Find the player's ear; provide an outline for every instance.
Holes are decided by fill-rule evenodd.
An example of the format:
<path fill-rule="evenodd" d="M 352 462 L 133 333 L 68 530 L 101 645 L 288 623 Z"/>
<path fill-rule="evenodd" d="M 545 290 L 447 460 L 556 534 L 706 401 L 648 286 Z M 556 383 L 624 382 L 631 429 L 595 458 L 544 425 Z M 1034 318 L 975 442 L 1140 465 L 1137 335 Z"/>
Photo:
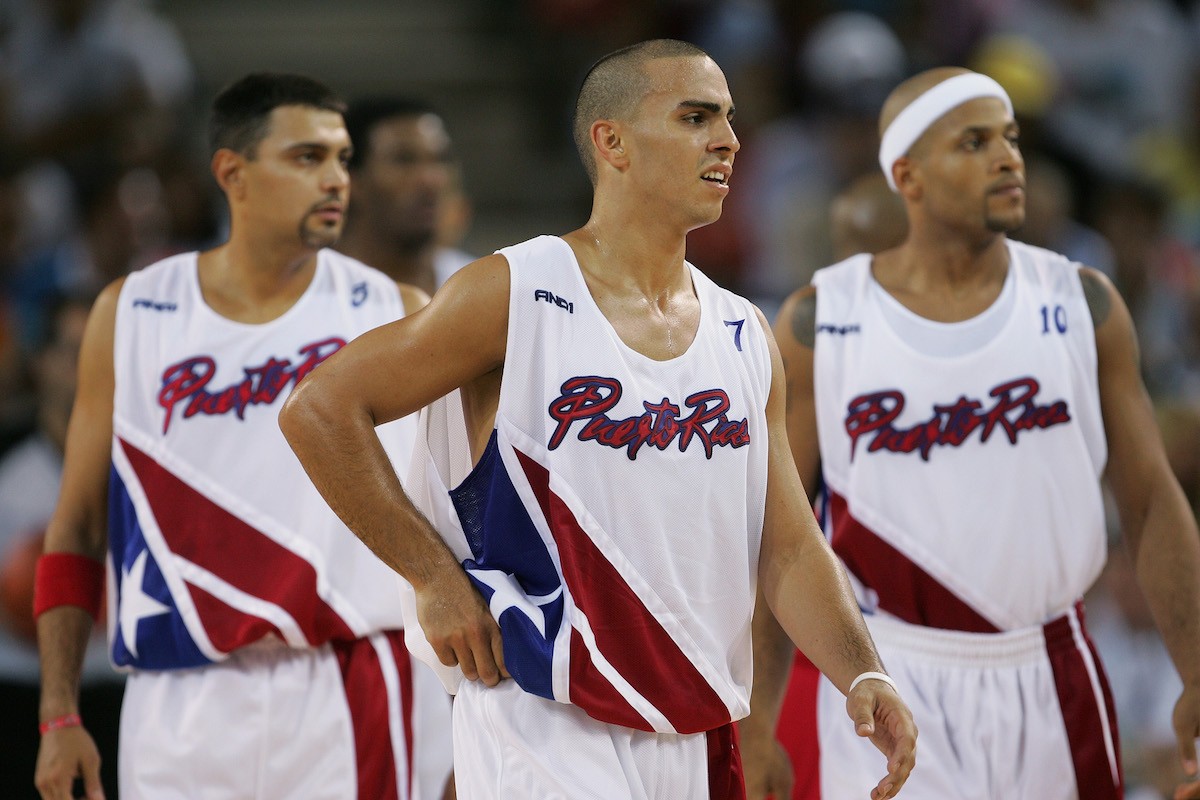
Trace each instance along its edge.
<path fill-rule="evenodd" d="M 899 194 L 904 198 L 919 200 L 923 192 L 922 186 L 916 162 L 908 157 L 902 157 L 895 162 L 892 167 L 892 175 Z"/>
<path fill-rule="evenodd" d="M 591 139 L 596 152 L 597 160 L 606 162 L 618 170 L 623 170 L 629 164 L 629 157 L 626 151 L 619 125 L 611 120 L 596 120 L 591 127 Z"/>
<path fill-rule="evenodd" d="M 241 155 L 228 148 L 221 148 L 213 155 L 210 166 L 213 175 L 221 189 L 231 198 L 243 196 L 245 190 L 243 169 L 244 159 Z"/>

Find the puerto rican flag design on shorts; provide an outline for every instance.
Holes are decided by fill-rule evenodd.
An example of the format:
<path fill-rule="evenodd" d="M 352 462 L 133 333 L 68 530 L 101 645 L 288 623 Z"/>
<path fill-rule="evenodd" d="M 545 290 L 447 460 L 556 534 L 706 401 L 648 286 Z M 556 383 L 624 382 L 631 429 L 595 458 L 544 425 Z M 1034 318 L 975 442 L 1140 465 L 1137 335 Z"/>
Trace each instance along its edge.
<path fill-rule="evenodd" d="M 116 579 L 116 612 L 111 639 L 112 659 L 117 666 L 144 669 L 173 669 L 195 667 L 221 660 L 231 651 L 272 633 L 291 646 L 312 646 L 357 638 L 350 624 L 318 592 L 319 576 L 313 564 L 214 502 L 127 440 L 115 439 L 109 497 L 110 554 Z M 264 570 L 272 575 L 269 581 L 261 580 Z"/>
<path fill-rule="evenodd" d="M 516 447 L 495 432 L 473 472 L 451 495 L 473 556 L 463 566 L 489 603 L 502 631 L 506 668 L 525 691 L 550 699 L 575 704 L 595 719 L 645 731 L 692 733 L 709 730 L 730 722 L 731 712 L 713 686 L 719 680 L 707 670 L 700 651 L 590 516 L 533 454 L 537 447 Z"/>

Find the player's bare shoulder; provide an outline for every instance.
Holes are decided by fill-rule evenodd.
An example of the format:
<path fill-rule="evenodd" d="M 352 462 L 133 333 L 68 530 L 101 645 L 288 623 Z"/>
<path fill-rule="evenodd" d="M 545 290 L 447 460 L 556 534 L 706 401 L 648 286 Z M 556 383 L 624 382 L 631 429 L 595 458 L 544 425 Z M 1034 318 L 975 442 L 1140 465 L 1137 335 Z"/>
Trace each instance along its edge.
<path fill-rule="evenodd" d="M 1085 298 L 1092 320 L 1094 328 L 1098 330 L 1108 321 L 1112 312 L 1116 290 L 1109 279 L 1102 273 L 1090 267 L 1081 266 L 1078 271 Z"/>
<path fill-rule="evenodd" d="M 96 297 L 92 305 L 85 330 L 81 354 L 87 354 L 88 359 L 102 357 L 111 369 L 113 344 L 115 335 L 116 318 L 120 302 L 120 298 L 127 276 L 121 276 L 105 286 Z"/>
<path fill-rule="evenodd" d="M 457 343 L 474 352 L 475 360 L 485 361 L 496 367 L 503 363 L 506 348 L 509 310 L 510 274 L 508 260 L 501 254 L 491 254 L 471 262 L 456 271 L 436 293 L 426 308 L 426 312 L 444 341 Z"/>
<path fill-rule="evenodd" d="M 793 292 L 784 302 L 777 317 L 775 325 L 775 335 L 782 347 L 794 344 L 811 350 L 815 344 L 816 322 L 816 286 L 808 285 Z"/>
<path fill-rule="evenodd" d="M 411 315 L 423 308 L 430 302 L 431 297 L 418 287 L 405 283 L 397 281 L 397 286 L 399 290 L 406 316 Z"/>

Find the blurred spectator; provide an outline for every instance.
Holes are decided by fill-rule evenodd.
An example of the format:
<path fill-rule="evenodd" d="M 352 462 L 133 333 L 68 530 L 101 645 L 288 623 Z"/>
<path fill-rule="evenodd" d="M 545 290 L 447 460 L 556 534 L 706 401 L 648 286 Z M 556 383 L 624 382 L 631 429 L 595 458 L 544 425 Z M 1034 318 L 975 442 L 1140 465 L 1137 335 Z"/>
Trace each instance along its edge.
<path fill-rule="evenodd" d="M 1200 517 L 1200 404 L 1174 401 L 1160 401 L 1155 404 L 1157 416 L 1165 447 L 1168 460 L 1181 485 L 1194 512 Z"/>
<path fill-rule="evenodd" d="M 80 223 L 72 233 L 23 256 L 20 261 L 4 279 L 3 287 L 11 303 L 20 339 L 26 352 L 46 335 L 46 307 L 50 298 L 64 292 L 96 291 L 108 282 L 128 271 L 135 253 L 133 220 L 120 201 L 121 174 L 111 162 L 99 161 L 77 178 L 75 204 L 80 210 Z"/>
<path fill-rule="evenodd" d="M 704 8 L 695 10 L 686 29 L 679 35 L 705 49 L 722 67 L 737 109 L 734 125 L 744 155 L 757 149 L 758 131 L 790 109 L 793 92 L 793 43 L 787 35 L 789 23 L 770 0 L 727 0 L 723 2 L 689 4 Z M 725 199 L 721 217 L 715 223 L 693 230 L 687 237 L 687 259 L 720 285 L 742 294 L 748 293 L 747 272 L 751 248 L 746 219 L 755 212 L 753 198 L 738 175 L 734 189 Z M 735 162 L 735 174 L 744 162 L 740 154 Z"/>
<path fill-rule="evenodd" d="M 27 431 L 32 421 L 32 404 L 22 367 L 21 350 L 16 312 L 6 290 L 0 292 L 0 455 L 17 439 Z M 0 159 L 0 290 L 7 286 L 22 251 L 24 231 L 22 223 L 25 213 L 14 165 L 9 159 Z"/>
<path fill-rule="evenodd" d="M 75 392 L 77 356 L 90 306 L 90 296 L 74 295 L 51 303 L 49 336 L 36 348 L 31 365 L 37 400 L 37 429 L 0 459 L 0 596 L 0 706 L 4 710 L 0 717 L 0 780 L 6 798 L 36 798 L 32 780 L 38 745 L 38 661 L 32 612 L 33 571 L 41 548 L 41 538 L 58 496 L 66 431 Z M 116 799 L 116 741 L 123 678 L 110 667 L 100 625 L 88 651 L 81 695 L 82 712 L 105 760 L 101 770 L 108 798 Z"/>
<path fill-rule="evenodd" d="M 0 66 L 4 103 L 0 117 L 6 137 L 31 159 L 43 157 L 68 161 L 106 150 L 124 154 L 169 122 L 192 92 L 192 66 L 173 27 L 141 0 L 11 0 L 12 8 Z"/>
<path fill-rule="evenodd" d="M 130 214 L 155 202 L 154 196 L 145 194 L 145 173 L 134 172 L 122 191 L 122 182 L 134 170 L 162 160 L 192 99 L 193 67 L 173 26 L 145 0 L 7 0 L 0 30 L 0 145 L 14 161 L 15 187 L 23 204 L 23 242 L 18 265 L 0 277 L 20 340 L 26 349 L 42 335 L 44 300 L 54 292 L 90 289 L 127 270 L 137 255 L 138 219 Z"/>
<path fill-rule="evenodd" d="M 1024 225 L 1014 233 L 1013 238 L 1064 254 L 1072 260 L 1099 270 L 1111 278 L 1115 278 L 1115 257 L 1111 245 L 1098 232 L 1078 221 L 1075 200 L 1075 192 L 1069 175 L 1052 157 L 1026 152 L 1026 211 Z"/>
<path fill-rule="evenodd" d="M 808 91 L 808 103 L 758 130 L 754 143 L 738 153 L 733 179 L 745 202 L 738 224 L 747 234 L 749 252 L 745 291 L 765 306 L 769 316 L 787 293 L 808 282 L 814 270 L 834 261 L 827 214 L 834 195 L 853 178 L 878 169 L 877 114 L 888 91 L 907 75 L 908 59 L 895 33 L 876 17 L 861 12 L 841 12 L 824 17 L 809 34 L 800 51 L 797 68 Z"/>
<path fill-rule="evenodd" d="M 1106 184 L 1097 202 L 1096 227 L 1112 246 L 1115 258 L 1114 280 L 1125 298 L 1134 319 L 1140 342 L 1143 371 L 1148 389 L 1155 398 L 1186 398 L 1200 403 L 1200 257 L 1197 252 L 1172 234 L 1168 227 L 1169 213 L 1168 199 L 1161 187 L 1141 181 L 1128 180 Z"/>
<path fill-rule="evenodd" d="M 1109 680 L 1117 715 L 1127 798 L 1131 800 L 1167 800 L 1184 778 L 1178 759 L 1176 738 L 1170 722 L 1182 685 L 1139 588 L 1130 558 L 1121 543 L 1113 543 L 1103 572 L 1086 599 L 1088 630 L 1100 654 Z"/>
<path fill-rule="evenodd" d="M 1010 10 L 996 23 L 999 30 L 1020 34 L 1039 44 L 1052 60 L 1059 79 L 1059 91 L 1046 113 L 1046 131 L 1060 147 L 1076 155 L 1094 172 L 1106 175 L 1127 174 L 1133 163 L 1138 138 L 1156 131 L 1177 131 L 1183 123 L 1191 70 L 1197 54 L 1181 10 L 1167 0 L 1014 0 Z"/>

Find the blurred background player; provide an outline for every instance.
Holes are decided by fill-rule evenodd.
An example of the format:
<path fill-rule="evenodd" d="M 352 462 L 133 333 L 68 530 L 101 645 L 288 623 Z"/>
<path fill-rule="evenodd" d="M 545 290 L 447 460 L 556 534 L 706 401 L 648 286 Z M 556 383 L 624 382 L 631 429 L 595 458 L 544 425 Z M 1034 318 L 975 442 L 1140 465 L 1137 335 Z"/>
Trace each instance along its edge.
<path fill-rule="evenodd" d="M 427 296 L 330 249 L 340 235 L 348 196 L 350 140 L 342 119 L 343 103 L 324 84 L 294 73 L 253 73 L 226 87 L 213 102 L 210 135 L 213 174 L 230 204 L 229 240 L 214 249 L 171 257 L 108 285 L 93 307 L 84 336 L 61 491 L 38 566 L 35 600 L 42 667 L 41 744 L 35 780 L 45 799 L 65 797 L 78 777 L 91 797 L 99 797 L 98 754 L 77 705 L 80 663 L 99 603 L 105 553 L 109 559 L 110 652 L 113 662 L 128 672 L 120 732 L 119 783 L 124 798 L 181 796 L 425 798 L 412 764 L 421 758 L 423 696 L 404 648 L 396 577 L 340 524 L 309 483 L 277 430 L 278 407 L 295 384 L 354 336 L 423 306 Z M 406 464 L 415 432 L 414 420 L 400 420 L 383 433 L 389 457 Z"/>
<path fill-rule="evenodd" d="M 338 249 L 385 272 L 394 279 L 416 286 L 431 295 L 453 272 L 473 258 L 454 248 L 469 224 L 470 206 L 463 190 L 461 170 L 443 119 L 429 103 L 407 98 L 373 98 L 351 104 L 345 119 L 355 149 L 349 163 L 356 198 L 348 215 L 346 231 Z"/>

